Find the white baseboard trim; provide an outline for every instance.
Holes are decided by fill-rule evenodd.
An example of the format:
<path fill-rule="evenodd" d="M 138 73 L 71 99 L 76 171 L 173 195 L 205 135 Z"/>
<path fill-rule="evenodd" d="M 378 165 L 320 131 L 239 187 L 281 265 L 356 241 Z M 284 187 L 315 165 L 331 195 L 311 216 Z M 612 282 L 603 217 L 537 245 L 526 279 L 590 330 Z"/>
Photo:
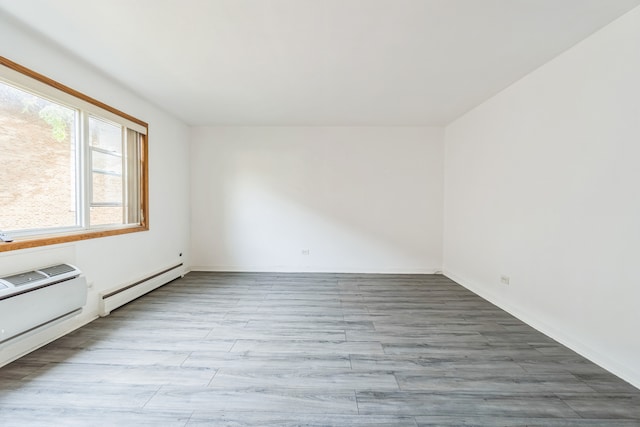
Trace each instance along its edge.
<path fill-rule="evenodd" d="M 640 389 L 640 373 L 632 367 L 626 366 L 614 360 L 589 346 L 585 345 L 559 329 L 544 322 L 522 309 L 514 306 L 510 303 L 483 288 L 474 282 L 457 275 L 449 270 L 444 269 L 444 275 L 477 295 L 493 304 L 542 333 L 546 335 L 572 350 L 606 370 L 626 381 L 635 387 Z"/>
<path fill-rule="evenodd" d="M 109 315 L 112 311 L 180 277 L 185 277 L 185 270 L 183 262 L 175 265 L 167 267 L 159 271 L 149 274 L 144 277 L 132 282 L 119 285 L 118 287 L 106 290 L 100 293 L 99 298 L 99 315 L 102 317 Z"/>
<path fill-rule="evenodd" d="M 334 273 L 338 274 L 342 273 L 351 274 L 442 274 L 442 267 L 432 268 L 412 268 L 408 269 L 402 268 L 390 268 L 386 269 L 370 268 L 331 268 L 327 267 L 319 268 L 312 267 L 306 268 L 278 266 L 274 267 L 260 266 L 191 266 L 189 271 L 212 272 L 249 272 L 256 273 L 260 272 L 267 273 Z"/>

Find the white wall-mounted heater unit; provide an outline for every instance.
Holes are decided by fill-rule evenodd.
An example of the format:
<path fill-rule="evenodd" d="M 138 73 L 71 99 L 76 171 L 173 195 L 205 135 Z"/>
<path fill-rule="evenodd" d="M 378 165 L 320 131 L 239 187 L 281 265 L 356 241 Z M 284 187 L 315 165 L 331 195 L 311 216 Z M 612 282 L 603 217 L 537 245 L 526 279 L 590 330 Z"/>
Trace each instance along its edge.
<path fill-rule="evenodd" d="M 99 314 L 103 317 L 109 315 L 113 310 L 126 304 L 184 275 L 183 263 L 179 263 L 152 274 L 148 276 L 124 285 L 106 291 L 100 294 L 100 309 Z"/>
<path fill-rule="evenodd" d="M 66 264 L 61 264 L 0 278 L 0 345 L 12 339 L 45 326 L 72 315 L 80 312 L 86 303 L 87 295 L 86 279 L 76 267 Z"/>

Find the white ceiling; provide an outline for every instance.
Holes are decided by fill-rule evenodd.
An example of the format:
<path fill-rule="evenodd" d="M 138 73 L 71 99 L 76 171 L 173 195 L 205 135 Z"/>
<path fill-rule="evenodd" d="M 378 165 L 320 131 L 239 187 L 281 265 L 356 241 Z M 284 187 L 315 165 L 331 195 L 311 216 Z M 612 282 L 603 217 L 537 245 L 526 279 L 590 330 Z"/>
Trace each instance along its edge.
<path fill-rule="evenodd" d="M 107 0 L 0 0 L 0 9 L 87 61 L 140 95 L 193 125 L 441 125 L 449 122 L 639 4 L 640 0 Z"/>

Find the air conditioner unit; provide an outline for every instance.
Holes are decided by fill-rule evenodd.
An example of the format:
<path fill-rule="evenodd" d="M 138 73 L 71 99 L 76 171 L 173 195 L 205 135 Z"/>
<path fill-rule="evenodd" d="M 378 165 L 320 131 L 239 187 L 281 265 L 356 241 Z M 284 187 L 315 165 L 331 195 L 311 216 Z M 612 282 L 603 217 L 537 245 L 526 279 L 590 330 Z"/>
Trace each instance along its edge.
<path fill-rule="evenodd" d="M 80 312 L 86 303 L 87 295 L 86 279 L 78 268 L 68 264 L 60 264 L 26 272 L 11 275 L 0 278 L 0 345 L 19 336 L 54 323 L 59 320 Z"/>

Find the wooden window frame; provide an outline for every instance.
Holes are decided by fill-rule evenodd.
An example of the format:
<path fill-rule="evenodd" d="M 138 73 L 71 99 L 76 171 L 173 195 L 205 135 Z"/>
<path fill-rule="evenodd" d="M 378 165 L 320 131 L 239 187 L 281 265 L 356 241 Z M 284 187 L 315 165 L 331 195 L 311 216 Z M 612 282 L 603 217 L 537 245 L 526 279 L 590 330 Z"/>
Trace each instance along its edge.
<path fill-rule="evenodd" d="M 17 238 L 11 242 L 0 242 L 0 252 L 6 252 L 15 250 L 45 246 L 125 234 L 145 231 L 149 231 L 149 199 L 148 144 L 148 124 L 145 122 L 71 88 L 52 79 L 1 56 L 0 57 L 0 64 L 25 76 L 45 84 L 65 93 L 132 122 L 146 129 L 146 134 L 141 134 L 140 165 L 141 170 L 140 195 L 140 208 L 141 216 L 139 225 L 129 225 L 125 224 L 107 229 L 85 229 L 80 231 L 46 234 L 31 237 Z"/>

